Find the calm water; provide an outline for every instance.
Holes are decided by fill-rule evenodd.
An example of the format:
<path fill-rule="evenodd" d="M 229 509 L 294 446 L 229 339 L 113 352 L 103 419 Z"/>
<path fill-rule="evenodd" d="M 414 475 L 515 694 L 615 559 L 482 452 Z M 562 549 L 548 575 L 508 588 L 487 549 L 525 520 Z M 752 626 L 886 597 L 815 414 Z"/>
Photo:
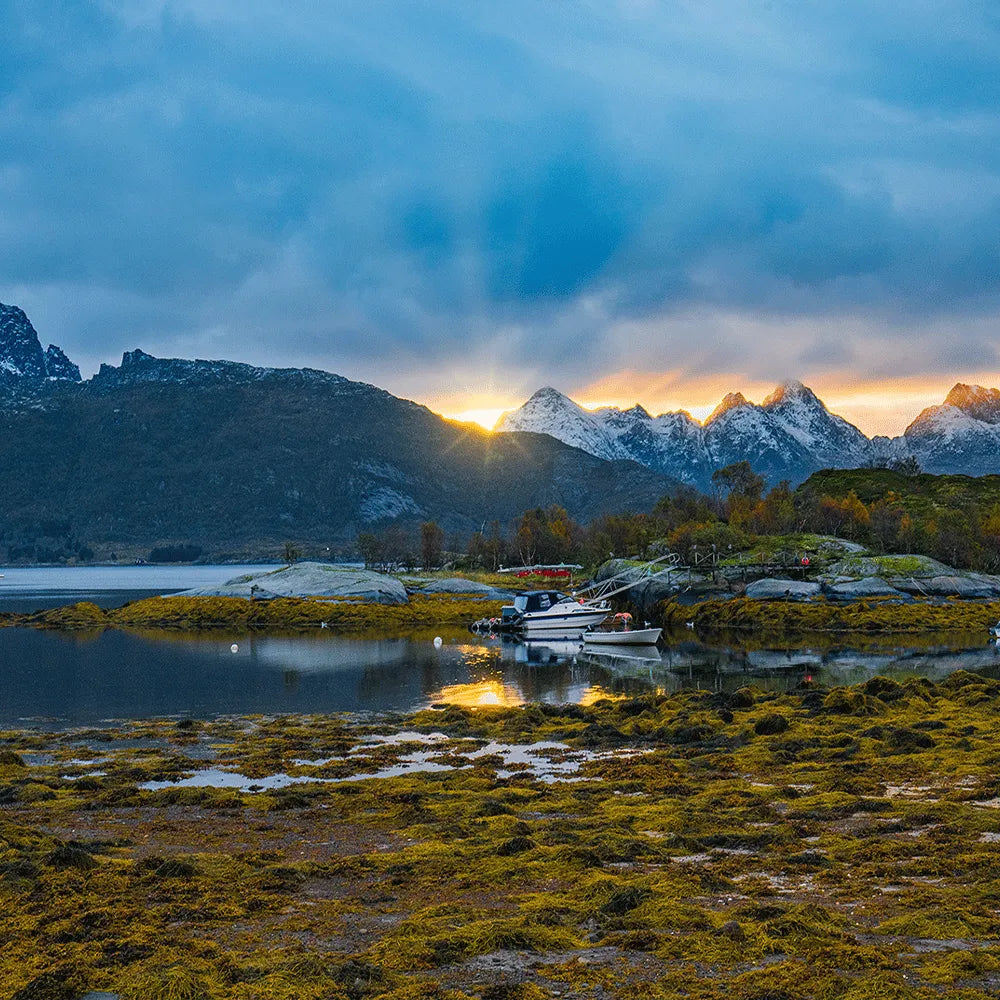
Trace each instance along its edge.
<path fill-rule="evenodd" d="M 220 714 L 407 710 L 442 701 L 476 705 L 511 704 L 534 700 L 587 703 L 607 692 L 630 693 L 681 688 L 734 689 L 751 681 L 766 688 L 787 689 L 807 678 L 826 684 L 855 683 L 874 675 L 942 677 L 958 667 L 1000 675 L 1000 650 L 989 644 L 924 649 L 892 648 L 868 653 L 850 649 L 812 650 L 745 650 L 736 645 L 708 645 L 688 639 L 662 649 L 609 655 L 566 644 L 523 644 L 481 639 L 461 633 L 446 634 L 442 648 L 435 648 L 431 636 L 366 639 L 337 637 L 325 631 L 304 635 L 134 633 L 111 630 L 86 636 L 24 629 L 0 629 L 0 725 L 20 724 L 29 719 L 56 725 L 90 724 L 107 719 L 175 715 L 209 717 Z"/>
<path fill-rule="evenodd" d="M 249 565 L 159 566 L 149 565 L 58 567 L 0 567 L 0 612 L 29 612 L 81 601 L 91 601 L 103 607 L 115 607 L 132 600 L 189 589 L 215 586 L 244 573 L 272 570 L 277 566 Z"/>
<path fill-rule="evenodd" d="M 706 645 L 685 631 L 662 649 L 590 650 L 573 643 L 526 644 L 475 637 L 463 631 L 443 632 L 444 645 L 435 649 L 432 634 L 375 638 L 345 638 L 324 630 L 286 635 L 104 631 L 86 634 L 0 628 L 0 726 L 36 720 L 43 724 L 78 725 L 114 719 L 172 715 L 207 717 L 223 714 L 361 711 L 405 711 L 442 701 L 475 705 L 516 704 L 526 701 L 588 702 L 608 693 L 634 693 L 690 687 L 730 690 L 751 682 L 771 689 L 787 689 L 809 678 L 824 684 L 856 683 L 874 675 L 942 677 L 959 668 L 1000 675 L 1000 649 L 974 634 L 935 646 L 899 643 L 870 648 L 830 647 L 818 636 L 816 648 L 748 648 L 742 639 Z M 139 597 L 220 583 L 258 566 L 106 567 L 0 569 L 0 611 L 33 610 L 85 599 L 110 607 Z"/>

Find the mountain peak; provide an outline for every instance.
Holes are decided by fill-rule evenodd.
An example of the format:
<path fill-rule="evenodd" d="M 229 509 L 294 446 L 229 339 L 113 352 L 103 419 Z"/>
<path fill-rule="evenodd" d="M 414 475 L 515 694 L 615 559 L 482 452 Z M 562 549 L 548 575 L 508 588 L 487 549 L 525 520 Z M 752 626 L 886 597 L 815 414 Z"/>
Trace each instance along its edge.
<path fill-rule="evenodd" d="M 789 380 L 779 385 L 764 399 L 762 406 L 767 407 L 772 407 L 782 403 L 801 402 L 809 404 L 821 404 L 818 398 L 813 391 L 798 380 Z"/>
<path fill-rule="evenodd" d="M 556 389 L 550 386 L 546 386 L 537 390 L 528 400 L 525 405 L 532 403 L 550 403 L 564 404 L 573 402 L 568 396 Z"/>
<path fill-rule="evenodd" d="M 0 380 L 11 382 L 25 380 L 40 381 L 48 378 L 80 382 L 79 368 L 70 362 L 62 350 L 54 345 L 49 345 L 48 351 L 43 352 L 37 333 L 24 311 L 18 307 L 0 303 Z"/>
<path fill-rule="evenodd" d="M 154 357 L 138 348 L 134 349 L 136 350 L 124 352 L 122 356 L 121 368 L 125 368 L 140 364 L 145 362 L 158 360 Z"/>
<path fill-rule="evenodd" d="M 953 406 L 974 418 L 989 423 L 1000 423 L 1000 390 L 993 388 L 985 388 L 981 386 L 958 383 L 950 391 L 945 399 L 945 404 Z"/>
<path fill-rule="evenodd" d="M 624 411 L 623 414 L 629 416 L 633 416 L 640 419 L 647 420 L 651 420 L 652 418 L 649 412 L 641 404 L 637 403 L 631 407 Z"/>
<path fill-rule="evenodd" d="M 751 405 L 741 392 L 733 392 L 727 394 L 707 419 L 705 423 L 708 425 L 722 416 L 726 413 L 734 409 Z"/>

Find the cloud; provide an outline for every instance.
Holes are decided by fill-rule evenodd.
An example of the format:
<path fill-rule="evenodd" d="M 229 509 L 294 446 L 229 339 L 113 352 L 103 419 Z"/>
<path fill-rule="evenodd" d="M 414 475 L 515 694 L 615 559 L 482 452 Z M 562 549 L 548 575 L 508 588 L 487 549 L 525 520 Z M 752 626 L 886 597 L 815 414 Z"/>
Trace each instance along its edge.
<path fill-rule="evenodd" d="M 751 381 L 838 370 L 862 379 L 902 367 L 916 373 L 995 366 L 995 318 L 1000 309 L 1000 26 L 991 6 L 970 0 L 821 5 L 729 0 L 718 4 L 533 0 L 472 6 L 452 0 L 396 5 L 153 0 L 75 6 L 19 0 L 0 8 L 5 57 L 0 73 L 0 299 L 24 305 L 43 334 L 92 367 L 128 348 L 330 368 L 421 399 L 467 383 L 509 393 L 552 381 L 585 386 L 616 370 L 683 371 L 690 379 L 739 372 Z"/>

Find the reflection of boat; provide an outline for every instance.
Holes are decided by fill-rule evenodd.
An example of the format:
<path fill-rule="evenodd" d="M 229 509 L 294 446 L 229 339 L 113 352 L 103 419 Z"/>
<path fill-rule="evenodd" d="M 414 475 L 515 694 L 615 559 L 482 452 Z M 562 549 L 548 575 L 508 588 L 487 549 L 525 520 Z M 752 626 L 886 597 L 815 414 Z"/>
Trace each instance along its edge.
<path fill-rule="evenodd" d="M 612 667 L 619 664 L 626 664 L 633 665 L 637 663 L 650 664 L 665 664 L 660 650 L 655 645 L 592 647 L 587 643 L 581 652 L 581 658 L 586 661 L 599 664 L 606 667 Z"/>
<path fill-rule="evenodd" d="M 579 639 L 569 640 L 550 638 L 538 638 L 533 634 L 530 640 L 517 643 L 514 647 L 514 659 L 516 663 L 535 664 L 553 664 L 572 663 L 582 647 Z"/>
<path fill-rule="evenodd" d="M 655 645 L 661 636 L 662 629 L 658 628 L 631 629 L 632 615 L 626 612 L 622 612 L 614 615 L 610 628 L 594 631 L 589 629 L 583 636 L 585 642 L 589 644 L 612 645 Z"/>

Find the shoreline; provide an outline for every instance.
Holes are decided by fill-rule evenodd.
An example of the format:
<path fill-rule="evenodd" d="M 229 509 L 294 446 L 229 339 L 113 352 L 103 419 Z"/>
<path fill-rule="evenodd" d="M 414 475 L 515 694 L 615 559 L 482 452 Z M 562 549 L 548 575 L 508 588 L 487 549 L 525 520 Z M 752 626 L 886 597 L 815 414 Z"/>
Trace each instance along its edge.
<path fill-rule="evenodd" d="M 986 638 L 990 626 L 1000 620 L 1000 600 L 980 601 L 975 600 L 935 601 L 915 599 L 904 604 L 887 599 L 869 598 L 851 602 L 753 600 L 746 598 L 732 598 L 724 600 L 709 600 L 688 606 L 667 600 L 659 606 L 658 617 L 661 624 L 678 627 L 693 621 L 695 629 L 707 631 L 733 630 L 742 631 L 770 630 L 791 634 L 807 632 L 917 635 L 926 632 L 956 631 L 981 632 Z"/>
<path fill-rule="evenodd" d="M 25 627 L 72 630 L 112 628 L 154 628 L 195 631 L 235 627 L 254 629 L 310 629 L 324 627 L 340 632 L 443 626 L 466 626 L 479 618 L 499 615 L 502 602 L 458 594 L 411 594 L 405 604 L 382 604 L 351 599 L 278 598 L 252 601 L 241 597 L 153 597 L 133 601 L 116 608 L 105 609 L 86 601 L 28 613 L 0 612 L 0 627 Z M 793 637 L 802 633 L 912 635 L 951 632 L 983 633 L 1000 619 L 1000 601 L 953 600 L 949 601 L 915 600 L 902 604 L 871 598 L 848 603 L 779 601 L 734 598 L 683 605 L 671 600 L 662 602 L 652 617 L 658 625 L 681 632 L 692 623 L 697 633 L 764 631 Z"/>

